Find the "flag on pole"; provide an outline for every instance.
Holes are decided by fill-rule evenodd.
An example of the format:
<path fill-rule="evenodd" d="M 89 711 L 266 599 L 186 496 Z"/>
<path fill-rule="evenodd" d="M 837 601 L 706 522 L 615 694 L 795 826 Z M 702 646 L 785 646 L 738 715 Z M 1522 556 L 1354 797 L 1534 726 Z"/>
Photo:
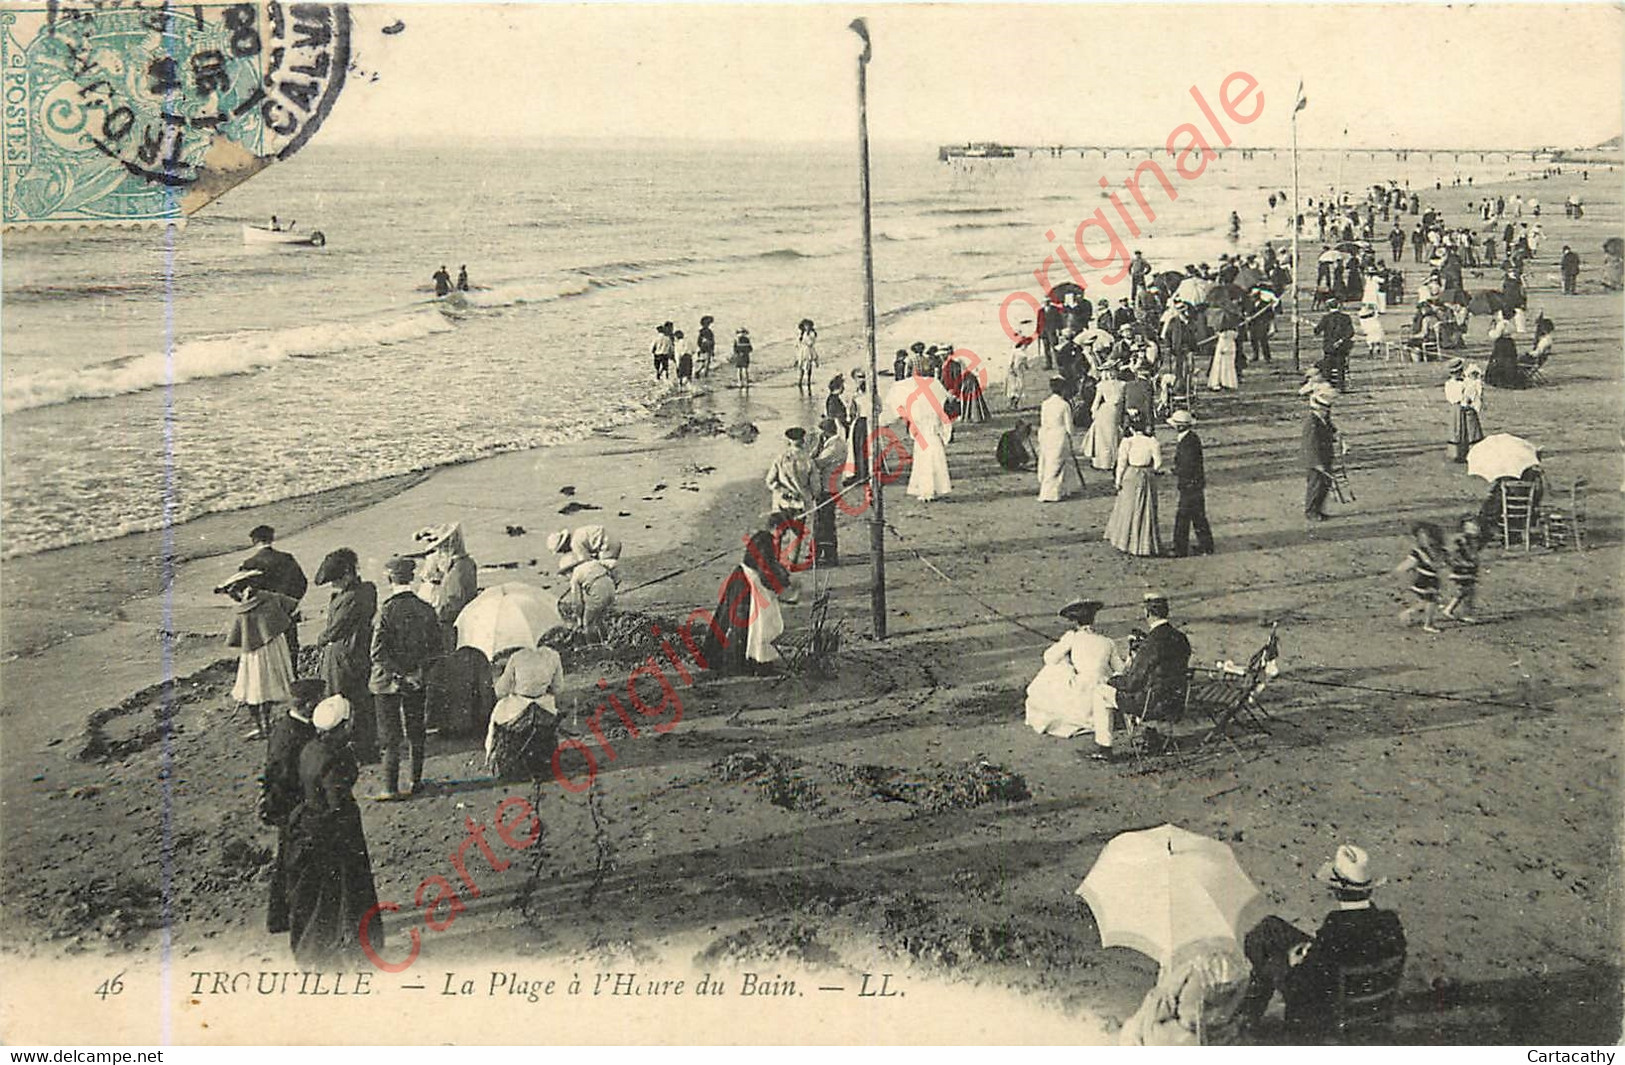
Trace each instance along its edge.
<path fill-rule="evenodd" d="M 1295 114 L 1304 109 L 1307 103 L 1307 98 L 1304 92 L 1304 88 L 1303 81 L 1300 79 L 1297 91 L 1297 95 L 1296 102 L 1293 113 Z"/>

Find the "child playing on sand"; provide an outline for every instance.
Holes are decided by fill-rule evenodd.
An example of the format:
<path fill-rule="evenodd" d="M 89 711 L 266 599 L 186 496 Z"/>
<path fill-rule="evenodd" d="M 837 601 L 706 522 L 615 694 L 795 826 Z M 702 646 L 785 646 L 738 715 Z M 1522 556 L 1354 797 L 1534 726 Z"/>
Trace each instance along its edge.
<path fill-rule="evenodd" d="M 1450 573 L 1455 595 L 1442 611 L 1444 617 L 1470 624 L 1477 620 L 1472 614 L 1475 602 L 1479 570 L 1479 525 L 1474 517 L 1470 516 L 1462 520 L 1459 534 L 1455 539 L 1450 557 Z"/>
<path fill-rule="evenodd" d="M 1415 543 L 1407 558 L 1395 569 L 1396 574 L 1413 570 L 1411 589 L 1419 601 L 1401 612 L 1400 620 L 1409 626 L 1414 614 L 1420 610 L 1423 620 L 1422 627 L 1425 632 L 1436 633 L 1440 631 L 1433 625 L 1434 611 L 1439 595 L 1439 569 L 1445 558 L 1442 534 L 1437 526 L 1428 522 L 1419 522 L 1411 527 Z"/>

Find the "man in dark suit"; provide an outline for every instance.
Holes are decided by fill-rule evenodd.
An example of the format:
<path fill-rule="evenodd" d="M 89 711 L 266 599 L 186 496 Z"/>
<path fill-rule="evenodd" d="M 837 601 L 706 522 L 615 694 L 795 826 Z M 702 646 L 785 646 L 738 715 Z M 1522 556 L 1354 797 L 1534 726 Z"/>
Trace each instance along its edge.
<path fill-rule="evenodd" d="M 1339 847 L 1333 860 L 1322 865 L 1315 878 L 1329 884 L 1338 908 L 1329 912 L 1313 938 L 1275 915 L 1264 918 L 1245 936 L 1244 951 L 1253 970 L 1240 1013 L 1245 1023 L 1254 1023 L 1264 1014 L 1275 991 L 1283 993 L 1288 1026 L 1301 1031 L 1324 1032 L 1332 1027 L 1339 972 L 1347 968 L 1403 959 L 1408 947 L 1398 914 L 1375 907 L 1371 900 L 1372 892 L 1385 881 L 1371 876 L 1369 857 L 1363 849 L 1348 843 Z"/>
<path fill-rule="evenodd" d="M 1332 470 L 1335 431 L 1331 419 L 1331 402 L 1337 391 L 1328 385 L 1320 385 L 1310 395 L 1310 411 L 1305 420 L 1301 439 L 1300 460 L 1306 471 L 1307 478 L 1304 510 L 1305 518 L 1311 521 L 1325 521 L 1324 505 L 1333 483 Z"/>
<path fill-rule="evenodd" d="M 1167 598 L 1157 593 L 1147 593 L 1144 598 L 1144 609 L 1149 628 L 1125 671 L 1108 681 L 1117 691 L 1117 706 L 1127 713 L 1144 713 L 1147 720 L 1177 721 L 1183 712 L 1191 647 L 1187 637 L 1168 621 L 1170 610 Z M 1147 747 L 1154 752 L 1161 749 L 1164 742 L 1154 729 L 1147 727 Z"/>
<path fill-rule="evenodd" d="M 1337 299 L 1330 301 L 1328 312 L 1315 326 L 1314 334 L 1321 337 L 1327 379 L 1339 391 L 1346 390 L 1349 355 L 1353 346 L 1355 332 L 1352 319 L 1342 311 Z"/>
<path fill-rule="evenodd" d="M 1181 410 L 1174 413 L 1166 422 L 1178 432 L 1174 458 L 1174 468 L 1178 492 L 1178 500 L 1174 526 L 1174 553 L 1182 558 L 1189 554 L 1189 537 L 1193 527 L 1197 540 L 1197 554 L 1212 554 L 1214 550 L 1213 538 L 1205 508 L 1205 478 L 1203 445 L 1193 428 L 1194 418 L 1189 411 Z"/>
<path fill-rule="evenodd" d="M 292 555 L 274 548 L 275 529 L 267 525 L 259 525 L 250 532 L 250 541 L 258 547 L 238 568 L 243 571 L 256 570 L 262 574 L 261 583 L 265 589 L 290 597 L 298 602 L 306 592 L 308 585 L 305 573 Z M 300 647 L 298 633 L 299 614 L 295 611 L 294 622 L 285 632 L 294 675 L 298 676 Z"/>

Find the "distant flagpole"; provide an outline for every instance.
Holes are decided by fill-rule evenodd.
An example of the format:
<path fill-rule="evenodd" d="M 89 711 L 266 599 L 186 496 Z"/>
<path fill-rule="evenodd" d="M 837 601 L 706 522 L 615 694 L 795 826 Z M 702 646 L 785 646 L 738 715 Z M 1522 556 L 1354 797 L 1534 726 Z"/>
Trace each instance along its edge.
<path fill-rule="evenodd" d="M 883 494 L 879 475 L 880 465 L 875 446 L 880 413 L 872 243 L 870 173 L 866 101 L 866 69 L 873 53 L 865 19 L 856 17 L 848 27 L 863 40 L 864 46 L 857 63 L 858 113 L 866 342 L 868 355 L 869 404 L 869 439 L 865 448 L 869 468 L 865 472 L 870 505 L 871 604 L 874 638 L 886 638 L 886 608 Z"/>
<path fill-rule="evenodd" d="M 1291 118 L 1293 203 L 1291 223 L 1292 231 L 1292 309 L 1294 369 L 1301 372 L 1300 347 L 1300 327 L 1298 301 L 1300 280 L 1299 237 L 1299 177 L 1297 135 L 1297 115 L 1306 105 L 1307 100 L 1303 90 L 1303 83 L 1300 78 L 1297 96 Z"/>

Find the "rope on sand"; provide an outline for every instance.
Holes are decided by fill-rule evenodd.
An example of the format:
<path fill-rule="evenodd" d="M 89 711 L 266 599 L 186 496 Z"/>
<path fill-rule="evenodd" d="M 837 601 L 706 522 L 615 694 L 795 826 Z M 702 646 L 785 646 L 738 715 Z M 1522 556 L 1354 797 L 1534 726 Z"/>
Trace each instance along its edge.
<path fill-rule="evenodd" d="M 692 564 L 678 568 L 625 589 L 617 591 L 617 596 L 623 596 L 664 582 L 700 569 L 733 554 L 736 548 L 730 547 L 708 556 Z M 820 509 L 835 505 L 837 501 L 844 500 L 850 492 L 867 488 L 867 484 L 861 481 L 846 487 L 840 492 L 787 519 L 802 522 L 812 519 Z"/>
<path fill-rule="evenodd" d="M 977 603 L 996 616 L 1017 627 L 1051 641 L 1055 639 L 1054 634 L 1046 632 L 1030 625 L 1004 611 L 961 586 L 939 568 L 918 549 L 911 547 L 904 548 L 927 569 L 941 579 L 961 595 Z M 901 541 L 909 539 L 889 522 L 885 522 L 885 528 Z"/>

